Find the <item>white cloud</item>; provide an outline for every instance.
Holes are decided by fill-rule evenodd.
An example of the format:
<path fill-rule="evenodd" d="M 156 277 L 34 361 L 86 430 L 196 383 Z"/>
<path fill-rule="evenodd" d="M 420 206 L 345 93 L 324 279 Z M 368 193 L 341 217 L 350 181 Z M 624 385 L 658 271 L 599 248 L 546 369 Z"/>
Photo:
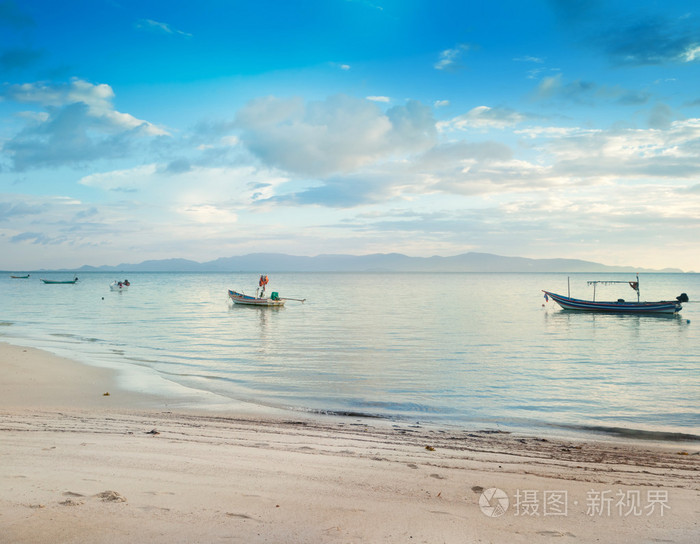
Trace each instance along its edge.
<path fill-rule="evenodd" d="M 129 114 L 115 110 L 112 102 L 114 95 L 112 88 L 104 84 L 95 85 L 75 78 L 66 84 L 27 83 L 8 86 L 1 91 L 5 99 L 22 104 L 31 104 L 43 108 L 43 111 L 23 112 L 22 118 L 27 124 L 15 134 L 4 142 L 3 151 L 11 158 L 13 168 L 18 171 L 44 167 L 80 164 L 103 158 L 114 158 L 126 155 L 136 142 L 145 138 L 168 135 L 167 131 Z"/>
<path fill-rule="evenodd" d="M 222 137 L 219 141 L 222 146 L 229 147 L 234 147 L 239 145 L 241 140 L 237 137 L 239 136 L 231 135 L 227 135 L 229 136 Z"/>
<path fill-rule="evenodd" d="M 538 87 L 538 96 L 542 98 L 549 98 L 557 94 L 561 90 L 562 86 L 562 74 L 556 74 L 558 75 L 543 78 Z"/>
<path fill-rule="evenodd" d="M 449 71 L 454 70 L 461 67 L 460 60 L 463 54 L 470 49 L 470 46 L 466 44 L 458 44 L 456 47 L 444 50 L 439 54 L 439 60 L 434 65 L 434 69 Z"/>
<path fill-rule="evenodd" d="M 169 24 L 149 19 L 143 19 L 136 22 L 134 26 L 138 29 L 151 31 L 164 34 L 179 35 L 187 37 L 192 37 L 192 34 L 176 29 L 172 28 Z"/>
<path fill-rule="evenodd" d="M 323 101 L 305 103 L 300 99 L 283 99 L 268 97 L 252 101 L 237 113 L 236 126 L 241 130 L 240 141 L 265 164 L 305 176 L 324 176 L 336 172 L 349 172 L 368 164 L 395 156 L 422 151 L 433 145 L 436 136 L 435 123 L 430 108 L 414 101 L 383 111 L 373 102 L 338 94 Z"/>
<path fill-rule="evenodd" d="M 558 137 L 567 136 L 576 133 L 580 133 L 582 129 L 575 127 L 538 126 L 515 130 L 514 129 L 514 134 L 523 135 L 533 139 L 544 136 L 549 137 Z"/>
<path fill-rule="evenodd" d="M 99 173 L 90 174 L 80 179 L 78 183 L 82 185 L 101 189 L 105 191 L 114 191 L 127 192 L 136 191 L 141 187 L 146 184 L 148 179 L 158 171 L 157 165 L 153 164 L 149 164 L 128 169 Z"/>
<path fill-rule="evenodd" d="M 530 62 L 539 64 L 544 63 L 544 59 L 538 57 L 530 56 L 525 56 L 521 57 L 515 58 L 513 60 L 517 62 Z"/>
<path fill-rule="evenodd" d="M 586 171 L 592 176 L 597 176 L 604 172 L 611 176 L 625 177 L 645 175 L 651 177 L 683 177 L 696 176 L 700 165 L 700 118 L 671 122 L 668 129 L 619 129 L 606 131 L 581 129 L 569 132 L 566 136 L 551 139 L 545 146 L 558 162 L 564 163 L 570 167 L 575 163 L 580 171 L 576 175 L 584 175 Z"/>
<path fill-rule="evenodd" d="M 88 175 L 78 181 L 82 185 L 97 188 L 113 195 L 112 199 L 119 200 L 128 197 L 131 193 L 134 199 L 157 202 L 159 206 L 166 206 L 191 215 L 195 209 L 199 215 L 213 217 L 212 209 L 221 207 L 224 203 L 228 214 L 231 209 L 244 207 L 273 196 L 277 187 L 287 182 L 288 178 L 275 171 L 245 166 L 219 168 L 196 166 L 180 170 L 169 169 L 163 165 L 153 163 L 128 169 L 111 171 Z"/>
<path fill-rule="evenodd" d="M 366 99 L 370 101 L 385 103 L 388 103 L 392 100 L 388 97 L 384 96 L 367 96 Z"/>
<path fill-rule="evenodd" d="M 640 129 L 593 130 L 574 127 L 536 127 L 512 132 L 527 137 L 527 146 L 512 148 L 500 142 L 475 142 L 457 141 L 436 145 L 419 154 L 361 165 L 354 172 L 326 177 L 320 185 L 300 191 L 281 200 L 338 207 L 354 207 L 374 203 L 419 198 L 435 194 L 491 197 L 519 194 L 535 194 L 581 187 L 595 187 L 605 195 L 603 188 L 630 181 L 645 184 L 665 179 L 684 190 L 700 169 L 700 119 L 673 122 L 668 130 Z M 517 115 L 500 114 L 489 117 L 490 109 L 475 108 L 466 119 L 460 118 L 454 124 L 456 128 L 491 126 L 503 128 L 521 118 Z"/>
<path fill-rule="evenodd" d="M 438 129 L 442 132 L 457 130 L 467 130 L 471 128 L 483 129 L 486 128 L 496 128 L 501 129 L 509 127 L 524 121 L 527 118 L 522 114 L 507 108 L 493 108 L 486 106 L 478 106 L 466 113 L 450 120 L 438 123 Z"/>
<path fill-rule="evenodd" d="M 167 135 L 166 131 L 146 121 L 138 119 L 129 114 L 116 111 L 113 106 L 114 93 L 111 87 L 105 84 L 92 84 L 74 77 L 68 84 L 57 84 L 31 83 L 11 85 L 5 90 L 4 95 L 6 99 L 22 103 L 33 103 L 44 107 L 61 108 L 78 103 L 86 104 L 88 114 L 91 118 L 101 120 L 103 128 L 110 128 L 114 130 L 129 130 L 138 128 L 150 135 Z M 43 112 L 44 120 L 48 120 L 48 115 Z"/>
<path fill-rule="evenodd" d="M 688 46 L 688 48 L 682 53 L 681 58 L 686 62 L 692 62 L 696 60 L 700 59 L 700 45 L 696 44 Z"/>
<path fill-rule="evenodd" d="M 210 204 L 202 204 L 198 205 L 188 205 L 176 210 L 181 214 L 196 222 L 204 224 L 230 224 L 238 222 L 238 215 L 232 211 Z"/>

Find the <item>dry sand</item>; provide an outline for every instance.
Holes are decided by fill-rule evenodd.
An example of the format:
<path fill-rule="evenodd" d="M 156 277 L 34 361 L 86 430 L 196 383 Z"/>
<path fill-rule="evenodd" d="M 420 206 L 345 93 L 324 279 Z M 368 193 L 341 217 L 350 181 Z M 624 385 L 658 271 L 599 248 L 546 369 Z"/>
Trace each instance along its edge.
<path fill-rule="evenodd" d="M 700 459 L 698 443 L 648 444 L 526 437 L 494 432 L 428 428 L 417 424 L 340 418 L 290 419 L 173 410 L 166 399 L 132 394 L 117 389 L 112 372 L 82 365 L 36 350 L 0 343 L 0 543 L 158 543 L 268 542 L 275 543 L 396 542 L 427 543 L 514 542 L 669 542 L 688 543 L 700 541 Z M 490 489 L 502 489 L 509 507 L 501 516 L 492 508 L 500 503 Z"/>

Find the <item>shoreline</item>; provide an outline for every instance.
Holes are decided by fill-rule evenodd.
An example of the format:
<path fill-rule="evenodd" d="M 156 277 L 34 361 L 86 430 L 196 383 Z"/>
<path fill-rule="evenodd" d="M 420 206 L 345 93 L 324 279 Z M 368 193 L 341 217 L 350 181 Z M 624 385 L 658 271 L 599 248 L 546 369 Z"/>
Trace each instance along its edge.
<path fill-rule="evenodd" d="M 86 366 L 39 350 L 0 343 L 0 523 L 7 542 L 213 542 L 234 539 L 249 542 L 551 542 L 553 537 L 576 542 L 635 541 L 695 542 L 700 532 L 696 514 L 700 496 L 700 449 L 688 443 L 644 444 L 591 439 L 541 438 L 495 431 L 449 429 L 404 422 L 370 420 L 352 417 L 305 417 L 299 414 L 261 415 L 181 409 L 167 398 L 128 392 L 118 387 L 113 370 Z M 503 516 L 491 507 L 504 502 L 489 489 L 501 490 L 509 504 Z"/>
<path fill-rule="evenodd" d="M 74 380 L 78 376 L 100 376 L 105 389 L 120 391 L 120 400 L 111 399 L 107 402 L 91 397 L 91 405 L 95 407 L 120 407 L 125 402 L 131 406 L 154 407 L 166 407 L 183 412 L 210 415 L 231 413 L 259 417 L 299 418 L 321 420 L 337 418 L 359 418 L 386 424 L 403 424 L 417 421 L 423 426 L 438 429 L 446 428 L 460 430 L 477 428 L 481 430 L 496 431 L 528 437 L 541 436 L 549 439 L 610 441 L 642 445 L 649 444 L 674 446 L 679 445 L 700 446 L 700 434 L 695 434 L 682 428 L 656 430 L 655 429 L 569 423 L 556 424 L 551 422 L 530 420 L 490 421 L 422 418 L 420 413 L 396 416 L 353 409 L 302 408 L 264 404 L 234 398 L 203 389 L 192 388 L 165 378 L 151 368 L 118 368 L 109 364 L 95 364 L 41 347 L 35 347 L 18 339 L 0 339 L 0 346 L 4 345 L 39 352 L 38 360 L 43 361 L 45 357 L 56 357 Z M 41 404 L 41 399 L 35 399 L 32 405 Z M 23 394 L 23 401 L 27 403 L 29 397 Z M 65 394 L 67 379 L 62 382 Z"/>

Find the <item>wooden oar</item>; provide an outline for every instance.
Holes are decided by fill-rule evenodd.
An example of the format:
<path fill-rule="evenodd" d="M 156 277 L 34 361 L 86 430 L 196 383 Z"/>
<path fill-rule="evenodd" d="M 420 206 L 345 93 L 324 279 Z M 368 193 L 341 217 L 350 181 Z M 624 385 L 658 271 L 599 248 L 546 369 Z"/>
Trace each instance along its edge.
<path fill-rule="evenodd" d="M 304 303 L 306 299 L 289 298 L 287 297 L 280 297 L 280 300 L 288 300 L 299 301 L 303 303 Z"/>

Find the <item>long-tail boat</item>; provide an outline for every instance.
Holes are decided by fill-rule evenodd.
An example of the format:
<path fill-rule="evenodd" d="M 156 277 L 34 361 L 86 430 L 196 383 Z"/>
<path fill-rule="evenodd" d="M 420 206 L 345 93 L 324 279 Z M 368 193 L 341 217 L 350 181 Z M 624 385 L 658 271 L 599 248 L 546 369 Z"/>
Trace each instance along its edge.
<path fill-rule="evenodd" d="M 551 298 L 565 310 L 619 313 L 650 314 L 673 314 L 679 312 L 682 308 L 682 303 L 689 301 L 687 294 L 683 293 L 674 300 L 668 301 L 645 302 L 640 300 L 639 281 L 638 274 L 635 281 L 588 281 L 588 285 L 594 286 L 593 300 L 583 300 L 561 295 L 544 290 L 546 300 Z M 615 301 L 595 301 L 597 285 L 618 284 L 626 284 L 630 285 L 637 292 L 637 301 L 626 301 L 622 299 Z"/>

